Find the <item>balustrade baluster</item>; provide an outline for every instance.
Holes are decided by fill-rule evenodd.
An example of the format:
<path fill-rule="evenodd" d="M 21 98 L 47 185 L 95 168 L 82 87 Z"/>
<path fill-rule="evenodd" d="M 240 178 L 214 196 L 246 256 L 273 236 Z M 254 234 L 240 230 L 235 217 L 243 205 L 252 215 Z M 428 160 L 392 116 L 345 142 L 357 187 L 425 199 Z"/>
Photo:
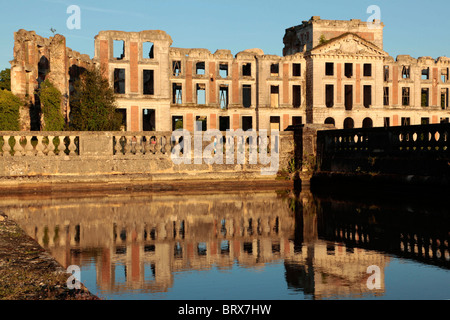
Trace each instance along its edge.
<path fill-rule="evenodd" d="M 32 144 L 32 136 L 26 136 L 26 143 L 24 147 L 24 149 L 25 155 L 29 156 L 33 156 L 36 153 L 34 148 Z"/>
<path fill-rule="evenodd" d="M 24 155 L 24 150 L 21 145 L 21 136 L 14 136 L 15 143 L 14 148 L 14 156 L 20 156 Z"/>
<path fill-rule="evenodd" d="M 54 140 L 54 136 L 49 136 L 51 135 L 47 136 L 48 140 L 47 149 L 47 155 L 50 156 L 54 156 L 56 155 L 55 151 Z"/>
<path fill-rule="evenodd" d="M 4 143 L 3 146 L 3 156 L 7 156 L 7 157 L 11 156 L 11 151 L 12 149 L 9 143 L 9 140 L 11 136 L 3 136 Z"/>
<path fill-rule="evenodd" d="M 68 137 L 69 139 L 69 146 L 68 144 L 69 155 L 71 156 L 76 154 L 76 150 L 77 148 L 75 142 L 76 136 L 70 136 Z"/>
<path fill-rule="evenodd" d="M 43 143 L 43 136 L 36 136 L 37 140 L 36 149 L 36 155 L 40 156 L 44 155 L 45 145 Z"/>

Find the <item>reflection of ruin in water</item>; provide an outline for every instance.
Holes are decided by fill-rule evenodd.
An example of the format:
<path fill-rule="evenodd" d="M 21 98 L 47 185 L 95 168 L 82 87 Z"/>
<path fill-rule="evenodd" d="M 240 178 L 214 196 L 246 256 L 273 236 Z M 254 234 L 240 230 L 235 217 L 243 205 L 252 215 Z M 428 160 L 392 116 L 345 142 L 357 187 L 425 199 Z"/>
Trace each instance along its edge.
<path fill-rule="evenodd" d="M 351 214 L 343 215 L 336 219 L 337 211 L 334 202 L 320 201 L 309 192 L 302 192 L 297 200 L 272 192 L 256 192 L 252 193 L 230 193 L 199 195 L 191 194 L 154 194 L 100 195 L 82 198 L 50 198 L 10 197 L 0 200 L 1 208 L 44 247 L 49 249 L 54 257 L 65 267 L 72 265 L 82 266 L 89 261 L 95 261 L 98 287 L 105 292 L 125 292 L 132 289 L 138 289 L 142 292 L 165 292 L 173 286 L 174 272 L 190 270 L 231 269 L 236 265 L 252 268 L 262 268 L 266 263 L 278 261 L 285 264 L 287 284 L 290 290 L 299 290 L 317 299 L 333 296 L 358 296 L 366 294 L 384 294 L 384 270 L 390 259 L 379 251 L 389 251 L 401 246 L 401 235 L 389 230 L 389 226 L 373 223 L 371 216 L 360 216 L 357 222 Z M 381 270 L 381 289 L 369 290 L 366 282 L 368 278 L 367 267 L 376 264 Z M 442 253 L 439 259 L 448 267 L 448 239 L 434 239 L 442 244 L 438 249 Z M 390 243 L 380 243 L 378 233 L 380 229 L 387 233 Z M 433 256 L 428 255 L 428 259 L 438 259 L 436 249 Z"/>

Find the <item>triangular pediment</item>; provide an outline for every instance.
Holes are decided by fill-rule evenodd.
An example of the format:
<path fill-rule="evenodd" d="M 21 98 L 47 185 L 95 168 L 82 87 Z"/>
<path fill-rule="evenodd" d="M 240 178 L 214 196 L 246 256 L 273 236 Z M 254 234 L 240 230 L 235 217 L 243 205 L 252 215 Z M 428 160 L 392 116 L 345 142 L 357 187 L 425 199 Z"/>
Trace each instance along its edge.
<path fill-rule="evenodd" d="M 382 50 L 372 43 L 362 38 L 355 34 L 348 33 L 329 40 L 325 43 L 321 44 L 317 46 L 311 50 L 311 54 L 318 55 L 350 55 L 373 56 L 389 56 L 386 52 Z"/>

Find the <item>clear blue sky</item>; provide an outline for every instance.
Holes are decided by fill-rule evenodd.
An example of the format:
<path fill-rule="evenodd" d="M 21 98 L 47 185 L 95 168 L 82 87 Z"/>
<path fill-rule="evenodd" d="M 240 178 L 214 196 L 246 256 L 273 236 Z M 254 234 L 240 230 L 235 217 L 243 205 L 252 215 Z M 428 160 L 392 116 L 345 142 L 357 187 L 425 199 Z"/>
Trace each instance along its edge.
<path fill-rule="evenodd" d="M 0 70 L 11 66 L 9 62 L 13 57 L 13 33 L 19 29 L 34 30 L 40 35 L 47 37 L 52 35 L 50 27 L 67 38 L 67 45 L 74 50 L 94 56 L 94 36 L 101 30 L 112 30 L 135 31 L 158 29 L 166 31 L 173 39 L 172 47 L 193 48 L 206 48 L 213 52 L 218 49 L 229 49 L 234 54 L 248 48 L 261 48 L 267 54 L 281 55 L 283 46 L 282 39 L 286 28 L 297 25 L 313 16 L 320 16 L 324 19 L 348 20 L 353 18 L 365 21 L 372 15 L 366 9 L 371 5 L 378 5 L 381 10 L 381 20 L 385 23 L 384 36 L 384 48 L 393 58 L 400 54 L 408 54 L 414 57 L 429 56 L 436 58 L 440 56 L 450 56 L 450 0 L 430 0 L 426 1 L 412 0 L 339 0 L 315 0 L 311 1 L 295 0 L 153 0 L 13 0 L 2 0 L 2 17 L 0 21 Z M 67 29 L 66 22 L 70 15 L 66 12 L 69 5 L 78 5 L 81 10 L 81 29 Z"/>

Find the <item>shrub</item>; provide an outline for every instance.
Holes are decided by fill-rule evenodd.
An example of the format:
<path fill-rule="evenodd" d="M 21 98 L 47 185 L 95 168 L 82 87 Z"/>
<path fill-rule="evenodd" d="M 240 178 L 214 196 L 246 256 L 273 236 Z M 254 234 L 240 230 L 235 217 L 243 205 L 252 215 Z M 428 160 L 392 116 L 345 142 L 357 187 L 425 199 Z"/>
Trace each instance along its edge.
<path fill-rule="evenodd" d="M 20 128 L 20 115 L 19 111 L 21 104 L 22 106 L 22 101 L 8 90 L 0 90 L 0 131 L 18 131 Z"/>

